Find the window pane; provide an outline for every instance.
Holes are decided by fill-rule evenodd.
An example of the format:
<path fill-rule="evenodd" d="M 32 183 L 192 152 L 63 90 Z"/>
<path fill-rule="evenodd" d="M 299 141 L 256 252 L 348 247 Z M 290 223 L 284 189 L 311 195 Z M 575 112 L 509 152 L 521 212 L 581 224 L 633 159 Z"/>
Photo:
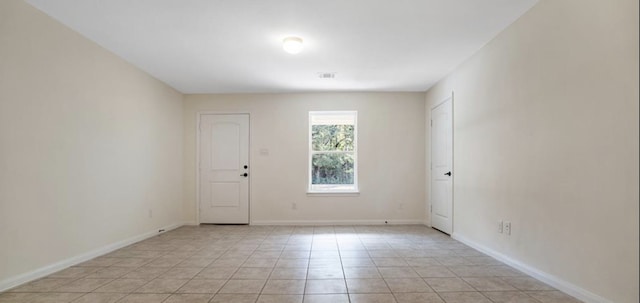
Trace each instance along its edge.
<path fill-rule="evenodd" d="M 312 147 L 314 151 L 354 151 L 354 125 L 312 125 Z"/>
<path fill-rule="evenodd" d="M 352 153 L 330 153 L 324 154 L 313 154 L 312 159 L 312 184 L 354 184 L 354 157 Z"/>

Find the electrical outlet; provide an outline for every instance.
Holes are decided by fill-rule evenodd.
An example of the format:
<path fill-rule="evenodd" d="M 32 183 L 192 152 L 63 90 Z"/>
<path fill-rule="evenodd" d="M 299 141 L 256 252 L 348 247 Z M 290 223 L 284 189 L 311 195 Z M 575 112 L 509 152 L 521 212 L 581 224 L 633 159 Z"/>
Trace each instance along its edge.
<path fill-rule="evenodd" d="M 511 222 L 505 222 L 504 225 L 504 233 L 508 235 L 512 234 L 511 233 Z"/>
<path fill-rule="evenodd" d="M 498 221 L 498 233 L 503 233 L 503 221 Z"/>

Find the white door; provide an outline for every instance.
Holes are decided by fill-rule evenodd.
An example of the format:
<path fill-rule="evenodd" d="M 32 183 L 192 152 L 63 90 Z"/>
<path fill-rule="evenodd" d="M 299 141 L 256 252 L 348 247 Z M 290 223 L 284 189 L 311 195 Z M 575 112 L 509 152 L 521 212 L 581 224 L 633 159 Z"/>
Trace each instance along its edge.
<path fill-rule="evenodd" d="M 208 114 L 201 115 L 199 141 L 200 150 L 199 165 L 199 209 L 200 223 L 245 224 L 249 224 L 249 114 Z"/>
<path fill-rule="evenodd" d="M 453 212 L 452 163 L 452 147 L 453 143 L 452 130 L 453 125 L 452 112 L 452 98 L 450 97 L 435 107 L 431 109 L 431 176 L 431 221 L 432 227 L 451 235 L 453 228 L 452 210 Z"/>

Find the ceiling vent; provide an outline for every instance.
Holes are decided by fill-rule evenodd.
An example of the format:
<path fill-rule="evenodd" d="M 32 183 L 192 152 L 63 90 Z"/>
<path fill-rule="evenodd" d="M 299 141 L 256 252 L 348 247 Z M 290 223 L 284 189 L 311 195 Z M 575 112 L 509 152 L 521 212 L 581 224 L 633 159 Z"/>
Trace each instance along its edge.
<path fill-rule="evenodd" d="M 331 72 L 320 72 L 319 74 L 318 72 L 318 77 L 322 79 L 331 79 L 335 78 L 335 73 Z"/>

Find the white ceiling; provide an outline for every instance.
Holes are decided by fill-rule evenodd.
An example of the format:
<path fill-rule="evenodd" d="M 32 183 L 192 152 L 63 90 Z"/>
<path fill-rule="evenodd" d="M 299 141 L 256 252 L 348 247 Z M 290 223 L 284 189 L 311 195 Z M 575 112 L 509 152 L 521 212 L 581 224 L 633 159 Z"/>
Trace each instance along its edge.
<path fill-rule="evenodd" d="M 290 92 L 299 91 L 424 91 L 447 74 L 535 4 L 536 0 L 252 0 L 26 0 L 31 4 L 152 75 L 184 93 Z M 281 40 L 288 35 L 297 35 L 305 40 L 305 50 L 297 56 L 282 51 Z M 318 72 L 336 72 L 335 79 L 319 79 Z"/>

